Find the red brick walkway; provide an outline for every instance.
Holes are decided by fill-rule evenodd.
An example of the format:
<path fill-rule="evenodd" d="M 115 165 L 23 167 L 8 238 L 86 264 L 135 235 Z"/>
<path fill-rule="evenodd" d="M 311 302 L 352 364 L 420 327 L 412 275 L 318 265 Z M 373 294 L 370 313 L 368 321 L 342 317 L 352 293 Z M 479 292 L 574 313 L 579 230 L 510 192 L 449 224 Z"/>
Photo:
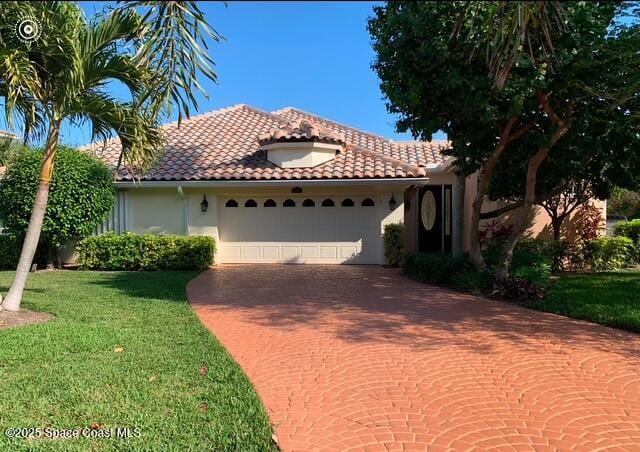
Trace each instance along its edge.
<path fill-rule="evenodd" d="M 187 293 L 198 315 L 228 349 L 253 382 L 273 422 L 280 446 L 285 450 L 465 450 L 475 446 L 481 450 L 494 447 L 505 450 L 640 450 L 640 336 L 436 288 L 404 279 L 395 271 L 376 267 L 354 266 L 320 266 L 226 265 L 204 273 L 190 283 Z"/>

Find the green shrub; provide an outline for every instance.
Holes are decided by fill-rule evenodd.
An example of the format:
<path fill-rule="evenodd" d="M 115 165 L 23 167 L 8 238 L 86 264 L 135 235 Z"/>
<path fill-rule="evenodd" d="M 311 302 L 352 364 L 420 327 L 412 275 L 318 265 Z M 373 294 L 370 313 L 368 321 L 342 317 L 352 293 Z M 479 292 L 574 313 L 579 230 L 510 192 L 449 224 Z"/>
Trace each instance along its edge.
<path fill-rule="evenodd" d="M 119 235 L 110 233 L 105 235 L 89 237 L 83 240 L 77 245 L 78 261 L 81 268 L 96 270 L 202 270 L 207 268 L 213 263 L 215 248 L 214 238 L 201 236 L 167 236 L 146 234 L 140 235 L 129 233 Z"/>
<path fill-rule="evenodd" d="M 640 193 L 636 191 L 627 190 L 615 186 L 610 197 L 607 201 L 607 212 L 616 215 L 622 215 L 628 218 L 636 218 L 640 217 Z"/>
<path fill-rule="evenodd" d="M 0 234 L 0 270 L 15 270 L 19 259 L 22 243 L 23 242 L 7 234 Z"/>
<path fill-rule="evenodd" d="M 419 253 L 412 253 L 405 257 L 402 264 L 402 270 L 404 274 L 413 279 L 423 282 L 438 284 L 451 284 L 455 275 L 465 272 L 473 270 L 471 263 L 466 255 L 457 256 L 453 256 L 445 254 Z"/>
<path fill-rule="evenodd" d="M 493 284 L 494 276 L 490 271 L 481 271 L 465 269 L 462 272 L 452 275 L 451 280 L 451 286 L 456 289 L 461 291 L 474 293 L 477 294 L 484 294 L 490 292 Z"/>
<path fill-rule="evenodd" d="M 531 245 L 524 245 L 518 253 L 514 253 L 514 259 L 516 263 L 512 268 L 510 277 L 506 281 L 502 281 L 494 288 L 495 279 L 494 268 L 490 267 L 483 271 L 477 271 L 473 266 L 467 255 L 455 256 L 441 254 L 413 253 L 406 256 L 403 261 L 402 270 L 405 275 L 413 279 L 423 282 L 449 286 L 460 291 L 482 294 L 496 293 L 504 298 L 522 301 L 527 301 L 544 297 L 551 273 L 551 259 L 546 256 L 542 256 L 529 247 Z"/>
<path fill-rule="evenodd" d="M 622 268 L 633 262 L 636 254 L 636 248 L 632 239 L 625 237 L 618 236 L 614 237 L 605 237 L 589 240 L 586 245 L 586 257 L 588 265 L 594 270 L 598 271 L 603 270 L 613 270 Z"/>
<path fill-rule="evenodd" d="M 511 276 L 514 278 L 528 281 L 541 287 L 546 287 L 549 283 L 552 271 L 551 270 L 551 265 L 543 262 L 539 262 L 529 266 L 514 267 L 511 272 Z"/>
<path fill-rule="evenodd" d="M 404 253 L 404 226 L 401 222 L 396 224 L 387 224 L 384 228 L 383 239 L 385 256 L 388 264 L 392 266 L 397 267 L 402 264 Z"/>
<path fill-rule="evenodd" d="M 636 244 L 640 243 L 640 219 L 635 219 L 637 220 L 625 221 L 617 223 L 614 227 L 614 232 L 616 236 L 622 236 L 627 237 L 633 240 Z"/>
<path fill-rule="evenodd" d="M 547 289 L 531 280 L 511 275 L 509 278 L 497 282 L 496 288 L 496 293 L 502 298 L 522 302 L 530 302 L 534 300 L 540 300 L 546 297 L 547 293 Z"/>
<path fill-rule="evenodd" d="M 61 146 L 58 150 L 46 214 L 44 220 L 40 242 L 56 249 L 71 239 L 77 239 L 87 237 L 102 223 L 112 209 L 115 199 L 115 191 L 112 174 L 102 161 L 83 152 Z M 23 236 L 28 226 L 39 181 L 39 174 L 43 155 L 43 151 L 29 151 L 21 153 L 17 160 L 10 166 L 0 185 L 0 221 L 7 232 L 17 236 Z"/>

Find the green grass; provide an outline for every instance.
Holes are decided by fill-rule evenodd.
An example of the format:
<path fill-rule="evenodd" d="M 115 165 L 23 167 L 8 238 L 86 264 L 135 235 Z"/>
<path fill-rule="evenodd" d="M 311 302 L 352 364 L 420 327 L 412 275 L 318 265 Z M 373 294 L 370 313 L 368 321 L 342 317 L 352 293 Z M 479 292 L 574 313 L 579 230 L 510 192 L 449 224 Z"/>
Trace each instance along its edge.
<path fill-rule="evenodd" d="M 599 273 L 562 275 L 559 280 L 552 288 L 546 300 L 536 303 L 531 306 L 536 309 L 563 315 L 640 333 L 640 270 Z"/>
<path fill-rule="evenodd" d="M 57 317 L 48 323 L 0 331 L 0 449 L 59 450 L 272 450 L 271 429 L 263 407 L 253 388 L 243 373 L 217 341 L 201 324 L 186 302 L 185 285 L 196 274 L 183 272 L 134 273 L 67 272 L 60 271 L 31 274 L 22 307 L 52 313 Z M 97 422 L 104 428 L 138 427 L 142 433 L 139 438 L 120 439 L 12 440 L 5 437 L 4 430 L 9 427 L 50 427 L 69 429 L 88 427 Z M 11 272 L 0 272 L 0 291 L 6 293 L 12 277 Z M 124 347 L 124 353 L 114 353 L 115 347 Z M 201 375 L 201 367 L 208 367 L 207 375 Z"/>

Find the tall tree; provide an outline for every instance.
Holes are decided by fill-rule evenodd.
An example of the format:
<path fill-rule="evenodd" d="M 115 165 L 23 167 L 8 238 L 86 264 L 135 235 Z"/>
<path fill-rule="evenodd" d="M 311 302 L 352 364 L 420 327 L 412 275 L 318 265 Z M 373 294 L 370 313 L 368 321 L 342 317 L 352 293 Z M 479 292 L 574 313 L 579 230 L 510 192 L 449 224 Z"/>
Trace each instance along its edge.
<path fill-rule="evenodd" d="M 626 39 L 625 53 L 610 68 L 604 68 L 609 48 L 624 39 L 609 30 L 616 16 L 616 3 L 585 2 L 544 5 L 539 2 L 389 2 L 385 7 L 378 7 L 368 25 L 378 57 L 373 66 L 378 73 L 389 110 L 400 115 L 398 130 L 411 130 L 417 137 L 428 139 L 438 129 L 444 130 L 454 144 L 449 153 L 455 157 L 458 171 L 466 175 L 478 172 L 478 189 L 472 208 L 471 257 L 477 266 L 484 266 L 477 234 L 482 206 L 498 166 L 519 167 L 523 176 L 507 178 L 511 193 L 520 196 L 517 219 L 513 234 L 506 242 L 498 277 L 507 277 L 512 249 L 528 226 L 535 204 L 553 191 L 539 193 L 538 173 L 558 153 L 584 165 L 580 171 L 597 179 L 605 179 L 619 172 L 631 154 L 638 151 L 638 136 L 614 137 L 633 116 L 618 114 L 597 117 L 603 110 L 602 94 L 616 92 L 621 84 L 610 73 L 632 73 L 637 62 L 632 50 L 638 43 Z M 585 155 L 584 145 L 599 140 L 601 144 L 590 161 L 576 156 Z M 610 161 L 604 172 L 584 171 L 586 165 L 594 169 L 606 154 Z M 619 97 L 615 95 L 607 108 L 620 107 Z M 620 151 L 616 146 L 627 138 L 631 138 Z"/>
<path fill-rule="evenodd" d="M 8 2 L 3 4 L 3 16 L 0 23 L 0 95 L 4 100 L 7 122 L 21 121 L 26 137 L 45 137 L 44 153 L 39 178 L 39 185 L 14 281 L 2 305 L 6 310 L 18 310 L 30 267 L 38 244 L 48 200 L 62 123 L 66 120 L 76 123 L 91 122 L 94 140 L 117 136 L 122 144 L 121 162 L 132 167 L 144 167 L 152 162 L 163 143 L 159 121 L 172 104 L 197 106 L 193 91 L 197 76 L 202 73 L 209 78 L 215 78 L 210 61 L 203 57 L 206 53 L 197 43 L 201 36 L 212 35 L 212 29 L 202 29 L 200 16 L 194 21 L 186 18 L 199 10 L 195 2 L 172 2 L 172 17 L 162 17 L 138 11 L 145 3 L 117 8 L 88 21 L 79 6 L 72 2 Z M 166 30 L 166 34 L 189 35 L 194 45 L 183 44 L 179 55 L 175 54 L 171 61 L 159 60 L 149 54 L 164 34 L 152 31 L 159 19 L 178 24 L 191 20 L 195 26 Z M 122 102 L 111 95 L 108 86 L 114 79 L 130 89 L 131 101 Z M 34 19 L 39 32 L 24 36 L 14 34 L 15 26 L 26 17 Z M 161 84 L 169 95 L 157 91 Z"/>

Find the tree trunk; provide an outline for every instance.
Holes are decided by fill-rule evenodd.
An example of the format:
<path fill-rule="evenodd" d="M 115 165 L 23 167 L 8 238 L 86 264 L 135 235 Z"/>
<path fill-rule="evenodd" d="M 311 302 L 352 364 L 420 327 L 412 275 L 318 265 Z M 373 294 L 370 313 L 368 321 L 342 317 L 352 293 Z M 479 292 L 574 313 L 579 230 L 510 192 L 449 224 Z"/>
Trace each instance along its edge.
<path fill-rule="evenodd" d="M 40 172 L 40 180 L 26 235 L 23 245 L 15 276 L 6 298 L 2 304 L 2 308 L 11 311 L 19 311 L 25 285 L 38 244 L 46 211 L 53 172 L 59 136 L 60 121 L 52 121 L 49 129 L 44 156 Z"/>
<path fill-rule="evenodd" d="M 536 199 L 536 194 L 537 174 L 540 167 L 549 154 L 551 148 L 560 138 L 566 134 L 568 128 L 563 121 L 552 136 L 549 145 L 539 149 L 529 161 L 527 168 L 526 187 L 523 206 L 513 231 L 506 240 L 502 250 L 501 257 L 496 273 L 496 281 L 507 279 L 509 276 L 509 271 L 514 250 L 516 245 L 530 224 L 533 219 L 534 210 Z"/>
<path fill-rule="evenodd" d="M 565 217 L 552 217 L 551 224 L 552 224 L 553 234 L 553 240 L 557 242 L 560 241 L 561 237 L 561 229 L 564 218 Z"/>
<path fill-rule="evenodd" d="M 498 144 L 493 152 L 482 166 L 478 174 L 476 195 L 472 207 L 470 237 L 470 258 L 472 262 L 477 269 L 484 269 L 485 265 L 481 251 L 479 235 L 479 226 L 482 206 L 489 186 L 490 181 L 499 159 L 510 139 L 509 138 L 512 129 L 517 119 L 512 117 L 507 123 L 501 134 L 500 139 Z"/>

